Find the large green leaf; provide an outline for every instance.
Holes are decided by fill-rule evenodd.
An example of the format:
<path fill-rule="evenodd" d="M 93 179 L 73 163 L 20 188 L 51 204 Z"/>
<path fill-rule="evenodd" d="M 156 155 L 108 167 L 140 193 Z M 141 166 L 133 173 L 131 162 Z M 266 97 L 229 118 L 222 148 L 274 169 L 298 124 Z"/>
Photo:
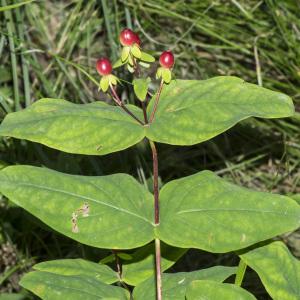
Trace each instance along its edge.
<path fill-rule="evenodd" d="M 244 262 L 257 272 L 265 287 L 268 292 L 274 300 L 300 300 L 300 261 L 291 255 L 287 247 L 281 242 L 277 241 L 249 251 L 239 256 Z"/>
<path fill-rule="evenodd" d="M 119 279 L 117 273 L 107 266 L 106 265 L 102 265 L 92 262 L 87 261 L 82 259 L 61 259 L 59 260 L 47 261 L 34 265 L 33 269 L 40 271 L 61 275 L 72 276 L 81 275 L 85 277 L 89 277 L 104 283 L 110 284 L 118 281 Z"/>
<path fill-rule="evenodd" d="M 300 203 L 300 194 L 293 194 L 295 195 L 290 195 L 291 198 L 295 200 L 299 205 Z"/>
<path fill-rule="evenodd" d="M 251 116 L 266 118 L 272 118 L 287 117 L 293 115 L 294 109 L 291 99 L 286 95 L 247 83 L 236 77 L 223 76 L 201 81 L 197 80 L 175 80 L 163 88 L 155 119 L 151 125 L 142 126 L 118 107 L 108 105 L 102 102 L 96 102 L 88 104 L 73 104 L 64 100 L 56 99 L 42 99 L 25 110 L 8 114 L 0 127 L 0 135 L 35 141 L 66 152 L 84 154 L 101 155 L 125 149 L 141 141 L 145 136 L 154 141 L 177 145 L 192 145 L 209 139 L 223 132 L 240 121 Z M 142 113 L 139 108 L 129 105 L 130 110 L 143 119 Z M 152 109 L 155 97 L 153 97 L 148 109 L 149 115 Z"/>
<path fill-rule="evenodd" d="M 95 300 L 103 299 L 118 300 L 122 299 L 127 300 L 129 299 L 129 293 L 125 289 L 103 283 L 98 280 L 82 275 L 73 275 L 68 276 L 39 271 L 35 271 L 25 275 L 20 282 L 21 286 L 29 290 L 44 300 L 72 300 L 76 299 Z"/>
<path fill-rule="evenodd" d="M 154 121 L 149 128 L 147 132 L 147 137 L 154 141 L 176 145 L 192 145 L 209 139 L 225 131 L 240 121 L 252 116 L 266 118 L 272 118 L 287 117 L 293 115 L 294 109 L 291 99 L 286 95 L 263 88 L 256 85 L 247 83 L 236 77 L 224 76 L 201 81 L 193 80 L 174 80 L 168 86 L 164 86 Z M 148 111 L 151 112 L 155 99 L 155 95 L 150 104 Z"/>
<path fill-rule="evenodd" d="M 251 294 L 245 290 L 235 285 L 226 283 L 220 283 L 212 281 L 206 280 L 198 280 L 192 282 L 189 286 L 187 290 L 186 297 L 187 300 L 215 300 L 226 299 L 231 300 L 229 299 L 236 300 L 255 300 L 256 298 Z"/>
<path fill-rule="evenodd" d="M 167 183 L 162 189 L 160 194 L 161 212 L 159 231 L 159 236 L 165 243 L 179 247 L 188 248 L 198 248 L 213 252 L 226 252 L 243 248 L 255 243 L 298 228 L 300 224 L 300 206 L 293 200 L 287 197 L 274 194 L 252 191 L 227 182 L 209 171 L 204 171 L 194 175 Z"/>
<path fill-rule="evenodd" d="M 153 214 L 152 195 L 130 176 L 125 174 L 120 174 L 98 177 L 88 177 L 65 174 L 47 169 L 27 166 L 12 166 L 4 169 L 0 172 L 0 191 L 11 200 L 28 211 L 59 232 L 80 242 L 96 247 L 114 249 L 125 249 L 138 247 L 148 243 L 153 239 Z M 79 232 L 72 232 L 72 224 L 71 220 L 72 214 L 82 208 L 85 204 L 89 205 L 89 216 L 85 217 L 79 213 L 77 221 Z"/>
<path fill-rule="evenodd" d="M 153 242 L 139 249 L 134 253 L 132 255 L 132 260 L 124 261 L 122 268 L 122 280 L 127 283 L 131 285 L 135 286 L 142 282 L 148 278 L 155 275 L 155 246 Z M 161 242 L 161 265 L 162 271 L 164 271 L 171 267 L 188 249 L 177 248 L 169 246 Z"/>
<path fill-rule="evenodd" d="M 20 294 L 8 293 L 1 293 L 0 298 L 0 300 L 24 300 L 29 299 L 24 295 Z"/>
<path fill-rule="evenodd" d="M 162 273 L 162 295 L 164 300 L 184 300 L 185 298 L 186 290 L 188 286 L 192 281 L 205 279 L 219 282 L 223 281 L 230 276 L 235 273 L 236 269 L 237 268 L 231 267 L 216 266 L 211 268 L 191 272 L 167 273 Z M 155 277 L 151 277 L 139 285 L 134 289 L 133 296 L 134 300 L 156 300 L 156 286 Z"/>
<path fill-rule="evenodd" d="M 41 143 L 53 148 L 72 153 L 101 155 L 125 149 L 139 142 L 145 136 L 143 127 L 128 115 L 119 107 L 109 105 L 103 102 L 97 102 L 86 104 L 74 104 L 65 100 L 53 99 L 42 99 L 24 110 L 12 113 L 7 115 L 0 127 L 0 135 L 13 137 Z M 129 108 L 137 114 L 141 113 L 139 109 L 133 106 Z"/>

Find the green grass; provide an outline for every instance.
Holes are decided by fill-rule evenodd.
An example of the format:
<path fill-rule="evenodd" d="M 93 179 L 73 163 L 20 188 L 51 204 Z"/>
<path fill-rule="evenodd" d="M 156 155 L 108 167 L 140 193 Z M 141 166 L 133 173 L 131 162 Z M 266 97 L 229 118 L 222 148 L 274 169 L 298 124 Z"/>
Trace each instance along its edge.
<path fill-rule="evenodd" d="M 204 79 L 218 75 L 236 75 L 250 82 L 287 93 L 294 98 L 298 112 L 300 102 L 300 2 L 293 0 L 227 0 L 184 1 L 146 0 L 109 1 L 105 0 L 68 0 L 62 1 L 35 1 L 19 7 L 0 12 L 0 122 L 8 112 L 22 108 L 43 97 L 63 98 L 78 103 L 83 103 L 99 100 L 109 101 L 104 95 L 99 94 L 96 83 L 99 79 L 94 66 L 97 59 L 102 56 L 116 57 L 119 51 L 118 34 L 122 28 L 128 26 L 139 32 L 143 47 L 157 56 L 163 50 L 172 49 L 176 56 L 175 74 L 177 78 L 191 78 Z M 261 190 L 285 193 L 300 193 L 300 145 L 300 116 L 297 112 L 296 117 L 277 121 L 253 119 L 246 121 L 211 141 L 196 146 L 177 149 L 161 145 L 159 149 L 161 183 L 204 169 L 211 169 L 235 182 Z M 90 175 L 120 172 L 131 173 L 151 189 L 151 163 L 148 145 L 141 144 L 129 150 L 103 157 L 86 157 L 61 153 L 33 143 L 3 139 L 0 143 L 0 164 L 22 163 L 46 166 L 69 173 Z M 95 260 L 104 254 L 100 251 L 77 244 L 54 233 L 21 210 L 1 201 L 3 208 L 0 214 L 1 241 L 10 241 L 16 245 L 20 260 L 31 262 L 34 256 L 36 261 L 61 257 L 73 257 L 80 256 Z M 199 254 L 185 258 L 184 265 L 200 264 Z M 209 263 L 229 259 L 223 256 L 209 256 Z M 1 0 L 1 6 L 16 4 L 15 1 Z M 285 239 L 293 246 L 297 244 L 291 235 Z M 133 101 L 126 84 L 124 89 L 129 101 Z M 128 73 L 120 71 L 121 76 L 130 80 Z M 261 287 L 256 291 L 258 295 L 264 292 Z M 20 269 L 26 271 L 27 267 Z"/>

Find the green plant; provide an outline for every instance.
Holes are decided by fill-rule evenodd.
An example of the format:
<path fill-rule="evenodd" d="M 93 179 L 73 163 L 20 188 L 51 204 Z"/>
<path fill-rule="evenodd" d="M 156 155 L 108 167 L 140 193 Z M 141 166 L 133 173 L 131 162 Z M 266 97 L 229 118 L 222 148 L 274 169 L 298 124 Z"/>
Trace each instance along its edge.
<path fill-rule="evenodd" d="M 168 52 L 168 63 L 157 70 L 156 77 L 160 82 L 157 92 L 152 96 L 149 87 L 151 81 L 149 77 L 143 78 L 141 67 L 147 67 L 155 58 L 141 50 L 139 37 L 131 31 L 131 43 L 123 43 L 121 57 L 114 65 L 114 69 L 125 64 L 134 77 L 132 85 L 140 106 L 125 104 L 119 96 L 116 87 L 120 80 L 111 73 L 109 60 L 99 60 L 96 68 L 102 76 L 98 87 L 104 92 L 109 91 L 116 107 L 100 101 L 81 105 L 58 99 L 42 99 L 24 110 L 7 115 L 0 127 L 0 135 L 35 141 L 65 152 L 90 155 L 102 155 L 122 150 L 141 142 L 149 142 L 152 151 L 153 161 L 153 195 L 128 174 L 119 174 L 97 177 L 69 175 L 43 168 L 28 166 L 10 166 L 0 170 L 0 190 L 2 194 L 40 219 L 55 230 L 79 242 L 96 247 L 112 249 L 113 253 L 98 264 L 79 259 L 68 259 L 45 262 L 34 266 L 35 271 L 25 275 L 21 282 L 23 286 L 44 299 L 103 299 L 197 299 L 204 295 L 208 299 L 219 299 L 225 295 L 227 299 L 256 299 L 241 287 L 247 264 L 257 272 L 270 295 L 275 299 L 298 299 L 300 264 L 289 252 L 282 242 L 266 241 L 285 232 L 297 229 L 300 223 L 300 207 L 293 199 L 283 196 L 249 190 L 227 182 L 208 170 L 167 183 L 159 192 L 158 181 L 158 159 L 156 142 L 178 145 L 192 145 L 208 140 L 233 126 L 238 122 L 249 117 L 271 118 L 288 117 L 295 112 L 289 96 L 247 83 L 236 77 L 217 77 L 207 80 L 171 80 L 174 61 Z M 165 273 L 190 247 L 220 253 L 235 251 L 241 258 L 238 268 L 219 266 L 187 273 Z M 223 283 L 232 274 L 236 274 L 235 284 Z M 113 259 L 116 263 L 116 271 L 107 266 Z M 136 248 L 134 252 L 129 254 L 123 251 Z"/>

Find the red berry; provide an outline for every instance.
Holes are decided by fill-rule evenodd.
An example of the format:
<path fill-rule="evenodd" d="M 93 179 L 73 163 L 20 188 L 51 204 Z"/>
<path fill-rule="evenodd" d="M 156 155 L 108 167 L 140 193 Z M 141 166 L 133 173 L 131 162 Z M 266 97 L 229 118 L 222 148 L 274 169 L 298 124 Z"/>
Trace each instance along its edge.
<path fill-rule="evenodd" d="M 103 76 L 105 75 L 109 75 L 110 74 L 112 70 L 112 66 L 110 60 L 106 58 L 100 58 L 102 59 L 98 59 L 96 63 L 96 68 L 99 74 Z"/>
<path fill-rule="evenodd" d="M 130 29 L 124 29 L 120 34 L 119 40 L 120 38 L 120 43 L 124 46 L 130 46 L 137 41 L 136 40 L 137 35 Z"/>
<path fill-rule="evenodd" d="M 138 34 L 135 33 L 135 41 L 134 42 L 140 46 L 141 42 L 141 41 Z"/>
<path fill-rule="evenodd" d="M 159 61 L 161 66 L 169 69 L 173 67 L 174 63 L 174 56 L 172 52 L 170 51 L 164 51 L 160 56 Z"/>

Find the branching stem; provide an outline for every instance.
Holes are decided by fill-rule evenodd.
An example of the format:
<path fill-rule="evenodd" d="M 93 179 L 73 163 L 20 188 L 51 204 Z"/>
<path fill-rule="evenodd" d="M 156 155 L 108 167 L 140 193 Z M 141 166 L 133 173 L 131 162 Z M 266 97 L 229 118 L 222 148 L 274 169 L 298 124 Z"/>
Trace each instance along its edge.
<path fill-rule="evenodd" d="M 157 92 L 155 101 L 153 109 L 150 117 L 150 121 L 148 122 L 152 123 L 153 119 L 154 119 L 157 108 L 159 101 L 160 97 L 164 82 L 162 78 L 158 91 Z"/>
<path fill-rule="evenodd" d="M 112 250 L 113 253 L 115 258 L 116 265 L 117 271 L 120 281 L 122 280 L 122 268 L 118 254 L 116 250 Z"/>
<path fill-rule="evenodd" d="M 117 94 L 113 86 L 111 85 L 110 84 L 110 89 L 112 93 L 113 97 L 112 97 L 116 104 L 121 107 L 124 111 L 137 121 L 137 122 L 143 126 L 144 124 L 141 120 L 132 113 L 124 104 Z"/>
<path fill-rule="evenodd" d="M 148 124 L 148 120 L 146 106 L 145 101 L 142 102 L 142 107 L 143 111 L 144 119 L 145 124 Z"/>
<path fill-rule="evenodd" d="M 154 142 L 153 141 L 149 141 L 151 146 L 153 162 L 153 183 L 154 201 L 154 214 L 155 224 L 159 224 L 159 198 L 158 179 L 158 159 L 156 147 Z"/>

